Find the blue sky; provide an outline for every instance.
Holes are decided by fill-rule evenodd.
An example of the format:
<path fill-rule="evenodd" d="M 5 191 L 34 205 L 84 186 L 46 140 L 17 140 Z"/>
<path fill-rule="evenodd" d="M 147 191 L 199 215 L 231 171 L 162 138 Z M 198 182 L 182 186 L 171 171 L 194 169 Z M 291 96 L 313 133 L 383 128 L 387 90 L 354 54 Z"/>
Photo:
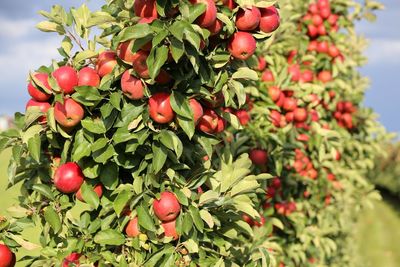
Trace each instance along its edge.
<path fill-rule="evenodd" d="M 60 37 L 55 34 L 42 33 L 35 29 L 35 25 L 42 19 L 36 12 L 41 9 L 49 10 L 52 5 L 57 3 L 67 7 L 80 5 L 85 1 L 92 10 L 100 6 L 103 1 L 99 0 L 86 1 L 82 0 L 0 0 L 0 110 L 0 114 L 11 114 L 16 111 L 23 111 L 25 104 L 29 98 L 26 89 L 26 80 L 28 72 L 42 65 L 48 65 L 51 59 L 59 57 L 56 49 L 60 43 Z M 391 131 L 400 132 L 400 6 L 398 0 L 385 0 L 381 1 L 386 5 L 386 9 L 378 13 L 378 19 L 376 23 L 361 22 L 358 26 L 358 31 L 370 39 L 370 45 L 366 52 L 370 60 L 368 65 L 362 68 L 362 73 L 371 78 L 371 86 L 366 95 L 366 105 L 373 108 L 380 116 L 380 121 Z"/>

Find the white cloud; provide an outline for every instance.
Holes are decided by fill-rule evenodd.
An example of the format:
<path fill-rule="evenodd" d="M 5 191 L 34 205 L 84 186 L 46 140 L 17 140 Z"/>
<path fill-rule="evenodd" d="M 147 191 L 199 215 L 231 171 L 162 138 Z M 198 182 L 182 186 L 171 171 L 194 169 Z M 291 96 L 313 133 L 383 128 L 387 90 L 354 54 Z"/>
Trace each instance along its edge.
<path fill-rule="evenodd" d="M 13 20 L 12 20 L 2 17 L 0 17 L 0 38 L 8 39 L 11 38 L 18 38 L 23 37 L 29 35 L 31 31 L 36 29 L 34 27 L 36 23 L 37 22 L 33 19 Z"/>
<path fill-rule="evenodd" d="M 370 45 L 366 53 L 369 59 L 370 64 L 400 64 L 400 39 L 382 38 L 379 38 L 370 40 Z"/>

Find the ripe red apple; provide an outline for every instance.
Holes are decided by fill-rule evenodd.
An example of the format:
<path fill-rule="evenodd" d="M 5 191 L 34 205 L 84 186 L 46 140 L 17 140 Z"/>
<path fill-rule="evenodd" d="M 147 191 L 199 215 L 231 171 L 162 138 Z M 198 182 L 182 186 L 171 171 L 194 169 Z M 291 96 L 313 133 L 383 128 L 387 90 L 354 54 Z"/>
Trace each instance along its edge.
<path fill-rule="evenodd" d="M 314 4 L 310 4 L 308 10 L 311 14 L 317 14 L 319 13 L 319 9 L 317 5 L 318 4 L 312 3 Z"/>
<path fill-rule="evenodd" d="M 97 195 L 100 199 L 102 197 L 103 193 L 103 188 L 102 184 L 98 184 L 94 187 L 93 191 L 97 194 Z M 81 188 L 80 188 L 76 194 L 76 198 L 82 202 L 85 202 L 84 197 L 83 199 Z"/>
<path fill-rule="evenodd" d="M 273 71 L 267 70 L 265 70 L 262 74 L 262 78 L 261 76 L 262 81 L 267 82 L 274 82 L 275 80 L 274 81 L 274 76 L 272 72 Z"/>
<path fill-rule="evenodd" d="M 312 82 L 314 78 L 314 74 L 312 70 L 304 70 L 301 74 L 300 78 L 300 82 L 307 83 Z"/>
<path fill-rule="evenodd" d="M 206 29 L 210 31 L 210 35 L 213 36 L 217 35 L 222 29 L 223 27 L 223 22 L 221 20 L 217 19 L 216 19 L 214 23 Z M 202 48 L 201 50 L 203 50 Z"/>
<path fill-rule="evenodd" d="M 155 81 L 159 84 L 166 85 L 164 84 L 169 84 L 172 80 L 172 78 L 168 72 L 163 69 L 161 69 L 159 73 L 155 79 Z"/>
<path fill-rule="evenodd" d="M 239 30 L 244 31 L 251 31 L 256 29 L 259 25 L 261 17 L 261 13 L 259 9 L 256 7 L 249 7 L 251 8 L 241 9 L 239 10 L 236 16 L 236 26 Z"/>
<path fill-rule="evenodd" d="M 253 55 L 256 49 L 256 41 L 252 35 L 250 33 L 246 32 L 235 32 L 229 40 L 228 45 L 228 49 L 232 56 L 237 59 L 246 60 Z"/>
<path fill-rule="evenodd" d="M 340 55 L 340 51 L 335 45 L 331 44 L 329 47 L 329 49 L 328 54 L 333 58 L 335 58 L 339 56 Z"/>
<path fill-rule="evenodd" d="M 314 38 L 318 36 L 318 28 L 312 24 L 309 24 L 307 27 L 307 31 L 308 29 L 307 33 L 310 38 Z"/>
<path fill-rule="evenodd" d="M 46 113 L 49 109 L 51 106 L 49 103 L 45 102 L 39 102 L 33 99 L 31 99 L 27 102 L 26 106 L 26 110 L 27 110 L 31 107 L 38 107 L 41 112 L 45 114 L 37 119 L 39 122 L 44 124 L 47 123 L 47 118 Z"/>
<path fill-rule="evenodd" d="M 320 14 L 323 19 L 328 19 L 331 14 L 331 11 L 329 7 L 324 8 L 320 9 Z"/>
<path fill-rule="evenodd" d="M 270 86 L 268 89 L 268 93 L 272 100 L 272 101 L 277 102 L 279 100 L 280 96 L 282 93 L 282 92 L 278 87 L 274 86 Z"/>
<path fill-rule="evenodd" d="M 174 119 L 175 115 L 174 111 L 172 109 L 170 102 L 170 94 L 163 92 L 159 92 L 161 93 L 156 93 L 151 96 L 149 100 L 149 113 L 151 118 L 156 122 L 162 124 L 168 123 L 172 121 Z"/>
<path fill-rule="evenodd" d="M 165 191 L 160 194 L 160 198 L 158 199 L 154 199 L 153 206 L 154 213 L 161 221 L 166 222 L 172 221 L 176 219 L 176 218 L 179 214 L 181 209 L 181 206 L 177 198 L 174 193 L 167 191 Z"/>
<path fill-rule="evenodd" d="M 61 90 L 66 94 L 71 94 L 75 91 L 74 87 L 78 85 L 78 75 L 76 71 L 72 67 L 68 66 L 63 66 L 55 70 L 52 74 L 53 76 L 57 82 Z"/>
<path fill-rule="evenodd" d="M 163 227 L 164 231 L 164 235 L 167 237 L 172 237 L 174 241 L 175 239 L 176 241 L 179 237 L 179 236 L 176 230 L 176 220 L 173 220 L 168 222 L 164 222 L 160 225 Z"/>
<path fill-rule="evenodd" d="M 286 97 L 283 104 L 283 109 L 287 111 L 294 111 L 297 107 L 297 100 L 293 98 L 289 97 Z"/>
<path fill-rule="evenodd" d="M 258 67 L 257 65 L 256 70 L 260 71 L 264 71 L 267 66 L 267 63 L 265 59 L 263 59 L 265 58 L 261 56 L 259 57 L 258 58 Z"/>
<path fill-rule="evenodd" d="M 293 122 L 294 118 L 294 113 L 292 112 L 288 112 L 285 114 L 285 118 L 288 123 L 289 123 Z"/>
<path fill-rule="evenodd" d="M 298 64 L 294 64 L 288 67 L 288 72 L 291 76 L 291 80 L 295 82 L 300 80 L 301 71 L 300 70 L 300 65 Z"/>
<path fill-rule="evenodd" d="M 321 41 L 323 42 L 319 42 L 317 45 L 317 52 L 322 53 L 328 53 L 329 49 L 329 45 L 327 41 Z"/>
<path fill-rule="evenodd" d="M 274 31 L 279 27 L 280 23 L 280 19 L 278 11 L 274 6 L 272 6 L 267 8 L 263 8 L 260 10 L 261 14 L 260 24 L 259 26 L 261 31 L 265 32 L 266 33 L 270 33 Z"/>
<path fill-rule="evenodd" d="M 326 28 L 324 24 L 322 24 L 318 26 L 318 34 L 322 36 L 326 35 L 327 33 Z"/>
<path fill-rule="evenodd" d="M 296 50 L 291 50 L 288 55 L 287 58 L 287 62 L 290 64 L 292 64 L 295 58 L 298 53 L 298 51 Z"/>
<path fill-rule="evenodd" d="M 129 221 L 125 229 L 125 232 L 128 237 L 135 237 L 139 235 L 140 233 L 138 221 L 138 217 L 135 217 Z"/>
<path fill-rule="evenodd" d="M 100 84 L 100 77 L 96 71 L 96 70 L 93 69 L 89 67 L 85 67 L 81 69 L 78 74 L 78 86 L 87 86 L 98 87 Z"/>
<path fill-rule="evenodd" d="M 332 79 L 332 75 L 330 71 L 321 71 L 318 75 L 318 80 L 319 80 L 324 83 L 327 83 L 331 81 Z"/>
<path fill-rule="evenodd" d="M 275 127 L 280 127 L 281 120 L 282 116 L 281 113 L 280 113 L 276 110 L 271 110 L 270 117 L 272 122 Z"/>
<path fill-rule="evenodd" d="M 297 122 L 303 122 L 307 120 L 308 114 L 305 108 L 296 108 L 294 111 L 294 120 Z"/>
<path fill-rule="evenodd" d="M 56 102 L 55 106 L 54 107 L 54 115 L 56 120 L 59 124 L 67 129 L 73 128 L 74 126 L 78 125 L 83 118 L 84 116 L 84 110 L 82 106 L 74 100 L 70 98 L 65 98 L 64 103 Z"/>
<path fill-rule="evenodd" d="M 73 193 L 77 192 L 80 188 L 84 181 L 84 176 L 78 164 L 73 162 L 68 162 L 58 167 L 54 175 L 53 181 L 56 188 L 61 192 L 66 194 Z"/>
<path fill-rule="evenodd" d="M 313 25 L 318 26 L 322 24 L 323 24 L 323 20 L 321 16 L 317 14 L 314 14 L 312 17 L 312 21 Z"/>
<path fill-rule="evenodd" d="M 133 64 L 133 68 L 139 76 L 140 77 L 145 79 L 150 78 L 148 67 L 146 61 L 149 55 L 149 51 L 139 50 L 132 56 Z"/>
<path fill-rule="evenodd" d="M 316 51 L 318 46 L 318 42 L 316 40 L 312 40 L 311 42 L 310 40 L 307 50 L 310 51 Z"/>
<path fill-rule="evenodd" d="M 204 113 L 203 108 L 199 102 L 195 99 L 193 98 L 189 100 L 189 104 L 191 108 L 194 115 L 194 121 L 196 125 L 201 117 L 202 117 Z"/>
<path fill-rule="evenodd" d="M 268 156 L 268 152 L 262 149 L 251 149 L 249 153 L 249 157 L 253 163 L 253 164 L 258 165 L 265 165 L 267 164 Z"/>
<path fill-rule="evenodd" d="M 100 77 L 103 77 L 112 72 L 117 64 L 118 64 L 116 58 L 117 56 L 115 52 L 113 51 L 104 51 L 99 55 L 97 64 L 96 69 Z"/>
<path fill-rule="evenodd" d="M 34 100 L 44 102 L 50 99 L 51 95 L 44 92 L 34 86 L 33 82 L 30 82 L 28 85 L 28 92 L 30 95 Z M 42 87 L 43 86 L 49 90 L 52 90 L 48 82 L 48 74 L 44 73 L 38 73 L 33 76 L 41 83 Z"/>
<path fill-rule="evenodd" d="M 227 124 L 226 120 L 219 116 L 218 117 L 218 122 L 216 130 L 215 128 L 215 133 L 222 133 L 225 129 Z"/>
<path fill-rule="evenodd" d="M 121 79 L 121 88 L 125 96 L 127 96 L 129 99 L 136 100 L 142 99 L 144 96 L 144 86 L 141 80 L 132 75 L 131 75 L 129 70 L 126 70 L 122 76 Z"/>
<path fill-rule="evenodd" d="M 10 250 L 8 246 L 1 244 L 0 245 L 0 267 L 14 267 L 16 263 L 16 258 L 14 253 Z"/>
<path fill-rule="evenodd" d="M 156 5 L 156 0 L 135 0 L 134 3 L 134 9 L 135 15 L 143 18 L 152 17 L 156 18 L 158 17 Z"/>
<path fill-rule="evenodd" d="M 235 114 L 237 117 L 239 121 L 242 126 L 246 126 L 249 122 L 251 118 L 249 114 L 246 110 L 242 109 L 240 109 L 236 111 Z"/>
<path fill-rule="evenodd" d="M 201 27 L 206 28 L 212 26 L 215 21 L 217 18 L 217 9 L 215 4 L 213 0 L 191 0 L 189 1 L 193 4 L 204 4 L 206 5 L 206 9 L 204 13 L 199 17 L 197 18 L 196 23 Z"/>
<path fill-rule="evenodd" d="M 197 126 L 197 128 L 201 131 L 205 133 L 212 134 L 214 133 L 218 126 L 218 116 L 214 110 L 210 109 L 205 109 L 204 112 L 203 116 L 199 119 Z"/>
<path fill-rule="evenodd" d="M 327 20 L 328 20 L 329 24 L 334 25 L 337 23 L 339 16 L 335 14 L 331 14 Z"/>
<path fill-rule="evenodd" d="M 237 5 L 234 0 L 222 0 L 223 4 L 231 10 L 234 10 L 232 9 L 236 8 Z"/>
<path fill-rule="evenodd" d="M 63 263 L 62 267 L 78 266 L 80 265 L 80 261 L 79 260 L 82 255 L 79 253 L 71 253 L 70 255 L 66 257 L 63 261 Z"/>

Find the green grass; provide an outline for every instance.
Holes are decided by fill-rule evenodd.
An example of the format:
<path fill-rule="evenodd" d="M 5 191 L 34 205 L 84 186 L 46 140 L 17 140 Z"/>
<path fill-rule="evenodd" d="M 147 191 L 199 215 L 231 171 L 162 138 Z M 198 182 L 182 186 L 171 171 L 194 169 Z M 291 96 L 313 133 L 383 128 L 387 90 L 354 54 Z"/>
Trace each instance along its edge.
<path fill-rule="evenodd" d="M 385 202 L 376 202 L 374 208 L 366 211 L 361 215 L 356 232 L 356 240 L 359 253 L 359 257 L 363 266 L 368 267 L 400 267 L 400 219 L 399 204 L 398 200 L 394 201 L 391 199 L 385 198 Z"/>

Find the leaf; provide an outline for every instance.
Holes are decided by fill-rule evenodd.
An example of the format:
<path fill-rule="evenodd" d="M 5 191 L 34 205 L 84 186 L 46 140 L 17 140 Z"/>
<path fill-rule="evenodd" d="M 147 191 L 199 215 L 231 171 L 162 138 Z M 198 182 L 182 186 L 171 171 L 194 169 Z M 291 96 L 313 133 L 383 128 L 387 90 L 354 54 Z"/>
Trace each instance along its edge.
<path fill-rule="evenodd" d="M 61 35 L 65 34 L 65 31 L 63 27 L 59 24 L 53 22 L 47 21 L 43 21 L 39 23 L 35 26 L 41 31 L 46 32 L 56 32 L 60 34 Z"/>
<path fill-rule="evenodd" d="M 113 203 L 113 207 L 116 213 L 117 214 L 119 215 L 124 210 L 128 203 L 131 198 L 132 198 L 133 194 L 129 189 L 125 189 L 118 193 L 118 194 Z"/>
<path fill-rule="evenodd" d="M 149 213 L 148 209 L 147 209 L 140 205 L 140 206 L 137 207 L 138 219 L 139 225 L 146 229 L 150 231 L 155 232 L 156 230 L 153 219 L 152 218 Z"/>
<path fill-rule="evenodd" d="M 199 200 L 199 205 L 202 205 L 207 203 L 208 202 L 212 202 L 216 201 L 219 197 L 219 194 L 217 192 L 210 190 L 201 194 Z"/>
<path fill-rule="evenodd" d="M 78 53 L 74 58 L 74 65 L 76 65 L 82 61 L 88 59 L 93 58 L 98 56 L 98 53 L 94 51 L 89 50 L 85 50 Z"/>
<path fill-rule="evenodd" d="M 118 165 L 113 162 L 109 161 L 102 167 L 100 175 L 100 180 L 103 185 L 109 190 L 113 190 L 116 189 L 116 188 L 119 183 L 119 178 L 118 174 L 119 170 Z"/>
<path fill-rule="evenodd" d="M 239 68 L 232 76 L 232 79 L 238 79 L 253 80 L 257 81 L 259 78 L 257 72 L 246 67 L 241 67 L 243 68 Z"/>
<path fill-rule="evenodd" d="M 85 119 L 81 121 L 81 123 L 84 129 L 88 130 L 90 132 L 98 134 L 102 134 L 106 132 L 106 129 L 103 121 L 99 119 L 93 120 L 89 118 L 85 118 Z"/>
<path fill-rule="evenodd" d="M 149 70 L 149 74 L 152 79 L 154 80 L 160 72 L 161 68 L 165 63 L 167 61 L 168 57 L 169 50 L 167 46 L 163 45 L 163 46 L 153 48 L 150 53 L 146 61 Z"/>
<path fill-rule="evenodd" d="M 28 144 L 28 149 L 30 154 L 35 161 L 39 163 L 40 162 L 41 148 L 41 139 L 38 133 L 36 135 L 29 139 Z"/>
<path fill-rule="evenodd" d="M 177 135 L 173 132 L 171 131 L 165 130 L 160 133 L 160 142 L 165 146 L 175 152 L 178 158 L 182 155 L 183 149 L 183 145 L 181 141 Z"/>
<path fill-rule="evenodd" d="M 189 209 L 191 216 L 196 227 L 200 232 L 203 232 L 204 227 L 204 223 L 199 212 L 198 208 L 194 207 L 195 206 L 190 206 Z"/>
<path fill-rule="evenodd" d="M 123 234 L 116 230 L 112 229 L 107 229 L 97 233 L 94 238 L 94 242 L 101 245 L 112 245 L 117 246 L 121 245 L 125 243 L 125 238 L 123 235 Z"/>
<path fill-rule="evenodd" d="M 199 252 L 199 248 L 197 243 L 192 239 L 188 239 L 188 240 L 182 243 L 187 249 L 188 249 L 189 253 L 197 253 Z"/>
<path fill-rule="evenodd" d="M 129 40 L 138 39 L 146 37 L 153 34 L 153 32 L 149 24 L 141 23 L 143 24 L 137 24 L 133 26 L 125 28 L 118 34 L 117 39 L 119 42 L 123 42 Z"/>
<path fill-rule="evenodd" d="M 52 190 L 51 192 L 51 188 L 47 185 L 43 184 L 34 184 L 32 187 L 33 190 L 52 200 L 54 200 L 54 196 Z"/>
<path fill-rule="evenodd" d="M 152 149 L 153 157 L 152 166 L 155 173 L 158 173 L 163 167 L 166 161 L 167 157 L 167 152 L 165 147 L 157 142 L 155 142 L 154 144 L 153 142 Z"/>
<path fill-rule="evenodd" d="M 81 189 L 82 196 L 86 203 L 87 203 L 94 208 L 97 209 L 100 203 L 100 201 L 98 196 L 95 191 L 94 193 L 93 187 L 89 185 L 86 182 L 82 184 Z"/>
<path fill-rule="evenodd" d="M 174 111 L 174 112 L 183 117 L 190 120 L 193 120 L 193 114 L 191 110 L 191 108 L 188 101 L 186 97 L 185 97 L 180 93 L 174 90 L 170 96 L 170 100 L 171 106 Z"/>
<path fill-rule="evenodd" d="M 87 141 L 84 135 L 84 133 L 82 129 L 80 129 L 75 135 L 73 147 L 72 152 L 72 161 L 74 161 L 76 162 L 80 160 L 85 157 L 87 157 L 91 155 L 91 150 L 87 148 L 89 148 L 91 144 Z"/>
<path fill-rule="evenodd" d="M 50 224 L 51 228 L 53 228 L 54 232 L 57 233 L 61 230 L 61 221 L 59 216 L 57 212 L 50 206 L 49 206 L 45 208 L 44 213 L 44 217 L 46 221 Z"/>
<path fill-rule="evenodd" d="M 202 219 L 206 222 L 209 227 L 209 228 L 213 228 L 214 226 L 214 221 L 211 214 L 207 211 L 208 210 L 203 209 L 201 210 L 200 211 L 200 215 Z"/>

